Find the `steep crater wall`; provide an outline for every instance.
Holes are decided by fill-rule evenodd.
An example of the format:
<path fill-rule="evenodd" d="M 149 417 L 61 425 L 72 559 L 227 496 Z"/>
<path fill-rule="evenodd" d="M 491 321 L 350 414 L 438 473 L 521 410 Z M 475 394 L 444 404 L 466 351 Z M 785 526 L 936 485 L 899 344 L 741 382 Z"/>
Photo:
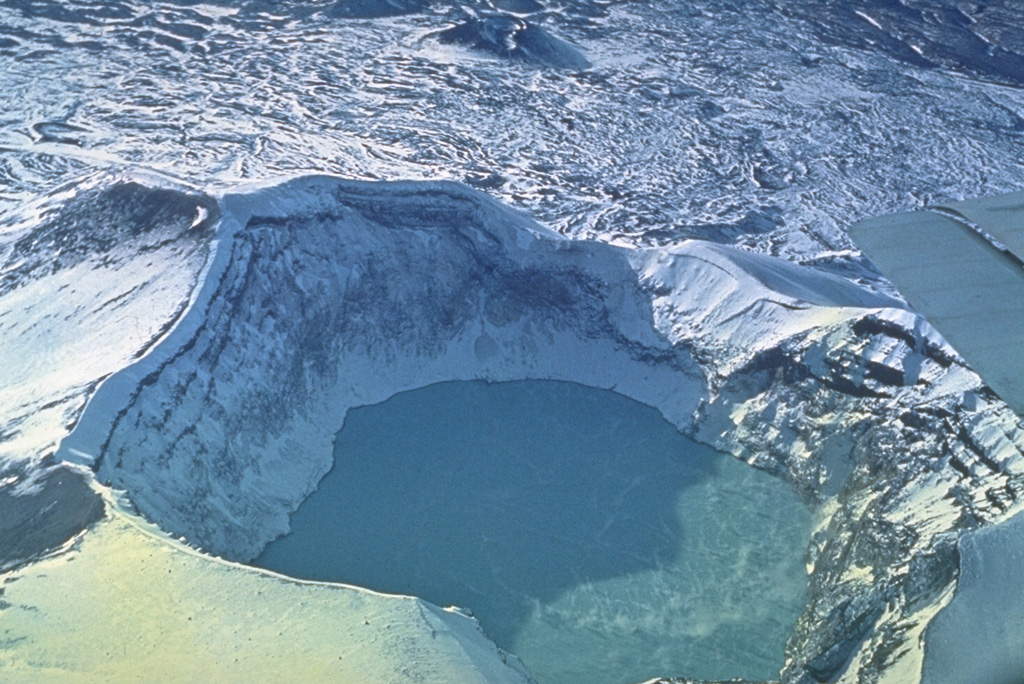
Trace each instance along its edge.
<path fill-rule="evenodd" d="M 688 338 L 705 329 L 728 344 L 751 352 L 788 332 L 746 324 L 742 313 L 755 306 L 802 329 L 808 317 L 851 315 L 836 306 L 888 303 L 838 279 L 768 258 L 692 241 L 669 250 L 633 251 L 598 243 L 565 240 L 473 191 L 452 184 L 360 184 L 329 178 L 307 178 L 224 198 L 222 269 L 208 282 L 209 300 L 164 356 L 133 370 L 139 379 L 90 446 L 72 438 L 67 447 L 97 455 L 99 479 L 128 490 L 142 513 L 212 552 L 242 559 L 253 557 L 267 541 L 287 531 L 287 517 L 331 466 L 331 439 L 351 406 L 379 402 L 395 393 L 443 380 L 552 378 L 612 389 L 656 407 L 679 428 L 688 429 L 706 393 L 707 380 Z M 685 316 L 685 331 L 673 318 Z"/>

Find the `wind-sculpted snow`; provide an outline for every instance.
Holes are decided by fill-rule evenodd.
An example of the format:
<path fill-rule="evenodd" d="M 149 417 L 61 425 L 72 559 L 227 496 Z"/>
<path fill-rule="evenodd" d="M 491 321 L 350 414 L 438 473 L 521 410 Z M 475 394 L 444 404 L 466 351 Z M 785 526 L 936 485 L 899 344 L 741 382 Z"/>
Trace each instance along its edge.
<path fill-rule="evenodd" d="M 97 169 L 142 165 L 225 187 L 311 169 L 364 179 L 447 179 L 471 182 L 565 234 L 640 244 L 704 237 L 870 278 L 841 227 L 869 215 L 919 207 L 938 197 L 949 199 L 1012 190 L 1024 180 L 1019 160 L 1022 93 L 954 66 L 918 66 L 869 49 L 875 28 L 853 10 L 875 17 L 878 3 L 651 2 L 629 3 L 582 0 L 504 0 L 424 4 L 405 0 L 222 0 L 215 2 L 9 2 L 0 2 L 0 79 L 4 86 L 0 206 L 12 206 Z M 993 49 L 1013 50 L 1019 8 L 986 4 L 980 20 L 963 28 L 917 11 L 927 30 L 983 31 Z M 466 30 L 473 35 L 453 46 L 443 42 L 441 35 Z M 823 39 L 820 26 L 854 36 L 854 40 Z M 902 13 L 892 12 L 892 35 L 902 36 Z"/>
<path fill-rule="evenodd" d="M 425 0 L 337 0 L 326 12 L 328 16 L 341 18 L 364 19 L 398 16 L 424 11 L 429 3 Z"/>
<path fill-rule="evenodd" d="M 919 636 L 956 581 L 955 544 L 959 531 L 1002 519 L 1019 508 L 1024 437 L 1015 417 L 927 324 L 891 300 L 843 278 L 774 258 L 694 240 L 663 248 L 628 248 L 564 238 L 462 186 L 440 183 L 359 183 L 327 177 L 307 177 L 223 195 L 219 253 L 193 309 L 160 348 L 103 387 L 61 452 L 74 460 L 97 458 L 99 479 L 125 489 L 143 514 L 207 550 L 244 560 L 287 529 L 287 518 L 331 465 L 331 440 L 347 409 L 441 380 L 551 378 L 610 388 L 658 408 L 681 430 L 789 481 L 821 519 L 807 552 L 811 572 L 808 605 L 788 646 L 784 682 L 824 681 L 841 675 L 917 677 L 920 660 Z"/>
<path fill-rule="evenodd" d="M 941 67 L 970 71 L 1019 86 L 1024 82 L 1024 31 L 1021 26 L 1021 7 L 1011 0 L 981 3 L 943 0 L 826 0 L 818 3 L 777 3 L 781 11 L 806 19 L 817 35 L 827 42 L 853 46 L 863 49 L 882 50 L 900 60 L 932 68 Z"/>

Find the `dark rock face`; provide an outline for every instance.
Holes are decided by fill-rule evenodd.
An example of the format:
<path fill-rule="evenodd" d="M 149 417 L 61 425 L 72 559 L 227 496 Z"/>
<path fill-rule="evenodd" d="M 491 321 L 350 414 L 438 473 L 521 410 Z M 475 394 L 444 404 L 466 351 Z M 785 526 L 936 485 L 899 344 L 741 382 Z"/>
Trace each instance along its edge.
<path fill-rule="evenodd" d="M 5 570 L 24 562 L 30 561 L 51 550 L 58 548 L 74 536 L 104 516 L 104 505 L 101 497 L 90 488 L 83 474 L 68 467 L 51 463 L 47 466 L 31 468 L 11 463 L 0 469 L 0 480 L 31 478 L 33 484 L 20 494 L 14 484 L 0 487 L 0 570 Z"/>

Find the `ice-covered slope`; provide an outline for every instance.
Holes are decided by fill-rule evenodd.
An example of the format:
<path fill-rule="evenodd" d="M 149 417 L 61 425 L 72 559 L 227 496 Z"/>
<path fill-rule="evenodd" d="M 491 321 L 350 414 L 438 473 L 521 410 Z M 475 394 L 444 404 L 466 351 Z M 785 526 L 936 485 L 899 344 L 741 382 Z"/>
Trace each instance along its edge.
<path fill-rule="evenodd" d="M 72 195 L 57 195 L 8 222 L 0 237 L 0 324 L 4 339 L 0 402 L 5 408 L 2 430 L 7 438 L 0 445 L 0 458 L 35 455 L 41 445 L 55 448 L 77 409 L 95 383 L 151 349 L 184 312 L 208 255 L 217 208 L 211 199 L 179 187 L 162 187 L 125 180 L 77 188 Z"/>

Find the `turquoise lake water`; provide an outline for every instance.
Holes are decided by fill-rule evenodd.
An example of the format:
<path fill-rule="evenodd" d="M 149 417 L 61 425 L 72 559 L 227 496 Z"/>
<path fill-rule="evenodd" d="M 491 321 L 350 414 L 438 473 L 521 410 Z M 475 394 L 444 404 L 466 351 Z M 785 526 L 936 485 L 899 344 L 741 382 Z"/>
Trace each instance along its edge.
<path fill-rule="evenodd" d="M 640 681 L 657 676 L 774 678 L 783 662 L 783 646 L 803 605 L 806 581 L 803 559 L 812 519 L 785 483 L 683 437 L 653 409 L 611 392 L 551 380 L 501 383 L 451 382 L 400 394 L 380 404 L 351 410 L 335 442 L 335 467 L 292 517 L 292 532 L 269 545 L 253 564 L 297 577 L 351 583 L 385 592 L 417 595 L 441 606 L 456 605 L 470 609 L 496 644 L 520 657 L 540 684 Z"/>

